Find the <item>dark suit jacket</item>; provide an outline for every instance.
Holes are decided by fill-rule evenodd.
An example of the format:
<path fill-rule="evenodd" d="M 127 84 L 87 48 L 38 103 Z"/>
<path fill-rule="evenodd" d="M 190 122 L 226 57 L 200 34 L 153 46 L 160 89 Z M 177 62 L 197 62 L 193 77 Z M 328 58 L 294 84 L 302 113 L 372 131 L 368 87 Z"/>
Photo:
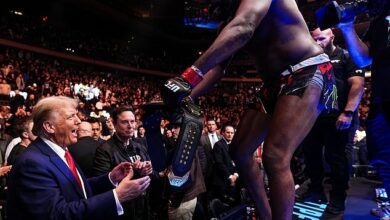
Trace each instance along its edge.
<path fill-rule="evenodd" d="M 81 137 L 78 141 L 78 142 L 68 147 L 69 151 L 76 162 L 80 167 L 83 172 L 86 176 L 87 178 L 92 177 L 93 162 L 96 149 L 99 145 L 98 141 L 96 141 L 91 137 L 87 136 L 85 137 Z"/>
<path fill-rule="evenodd" d="M 77 167 L 84 182 L 86 193 L 88 198 L 85 199 L 82 191 L 67 165 L 41 138 L 38 138 L 25 150 L 18 156 L 12 169 L 8 183 L 7 209 L 8 219 L 103 219 L 116 219 L 118 218 L 116 205 L 114 195 L 112 191 L 113 187 L 109 179 L 107 174 L 94 178 L 86 179 L 79 167 Z"/>
<path fill-rule="evenodd" d="M 230 186 L 229 176 L 235 174 L 233 173 L 237 172 L 233 162 L 229 154 L 228 149 L 228 145 L 224 139 L 221 140 L 215 143 L 213 150 L 214 166 L 213 184 L 216 188 L 223 190 Z"/>
<path fill-rule="evenodd" d="M 201 136 L 200 143 L 202 145 L 204 152 L 206 156 L 207 161 L 206 168 L 205 178 L 206 182 L 209 182 L 212 177 L 213 173 L 213 164 L 214 164 L 213 160 L 211 143 L 207 133 Z M 218 140 L 221 140 L 222 136 L 221 135 L 217 135 Z"/>

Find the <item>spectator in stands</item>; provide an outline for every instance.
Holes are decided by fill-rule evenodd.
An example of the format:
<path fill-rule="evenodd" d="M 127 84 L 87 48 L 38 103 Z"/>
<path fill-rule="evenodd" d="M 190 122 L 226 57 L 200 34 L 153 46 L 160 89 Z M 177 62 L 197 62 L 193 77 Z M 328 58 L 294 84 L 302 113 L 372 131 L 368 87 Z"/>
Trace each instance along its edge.
<path fill-rule="evenodd" d="M 149 185 L 150 177 L 145 177 L 132 181 L 133 174 L 130 163 L 122 163 L 114 168 L 109 174 L 104 174 L 95 178 L 88 179 L 80 172 L 67 150 L 67 146 L 77 141 L 76 133 L 80 122 L 76 114 L 77 101 L 66 97 L 49 97 L 39 101 L 33 110 L 33 133 L 39 137 L 17 158 L 8 181 L 7 214 L 9 219 L 49 219 L 53 218 L 70 219 L 117 219 L 122 213 L 121 203 L 133 199 L 145 191 Z"/>
<path fill-rule="evenodd" d="M 18 90 L 23 91 L 25 87 L 25 83 L 23 78 L 23 74 L 21 73 L 19 73 L 16 79 L 16 87 Z"/>
<path fill-rule="evenodd" d="M 100 175 L 109 171 L 114 167 L 123 162 L 127 161 L 135 164 L 135 174 L 134 178 L 141 178 L 153 174 L 153 168 L 148 154 L 145 147 L 136 142 L 132 139 L 134 135 L 135 125 L 135 117 L 131 107 L 126 106 L 122 106 L 117 108 L 112 112 L 112 116 L 115 132 L 111 138 L 97 148 L 95 155 L 93 169 L 94 175 Z M 148 218 L 149 212 L 147 194 L 143 194 L 124 204 L 124 215 L 120 218 L 127 219 L 142 220 Z"/>
<path fill-rule="evenodd" d="M 79 125 L 77 132 L 77 142 L 69 146 L 69 151 L 74 159 L 80 167 L 83 172 L 87 178 L 92 177 L 93 165 L 93 161 L 96 149 L 100 145 L 97 141 L 92 138 L 92 125 L 86 121 L 82 121 Z"/>
<path fill-rule="evenodd" d="M 19 136 L 21 140 L 18 144 L 13 147 L 11 151 L 7 160 L 7 164 L 10 165 L 14 165 L 16 157 L 27 148 L 30 143 L 36 139 L 36 136 L 32 133 L 33 123 L 32 119 L 28 117 L 26 117 L 23 119 L 18 121 L 18 124 L 17 124 L 15 129 Z"/>
<path fill-rule="evenodd" d="M 229 125 L 224 125 L 221 131 L 222 139 L 216 142 L 212 151 L 212 154 L 214 162 L 214 168 L 215 170 L 212 183 L 215 196 L 232 207 L 239 203 L 239 188 L 238 181 L 239 175 L 234 163 L 230 156 L 229 151 L 229 146 L 234 136 L 235 130 L 233 126 Z"/>
<path fill-rule="evenodd" d="M 137 138 L 136 136 L 135 141 L 141 144 L 147 149 L 147 143 L 145 133 L 146 131 L 144 127 L 142 126 L 144 125 L 140 125 L 139 127 L 138 125 L 137 132 L 138 130 L 137 134 Z"/>
<path fill-rule="evenodd" d="M 207 162 L 208 163 L 206 167 L 205 176 L 207 189 L 211 189 L 211 181 L 214 167 L 213 166 L 213 150 L 212 152 L 215 143 L 222 139 L 222 136 L 216 132 L 218 128 L 216 122 L 214 118 L 208 118 L 206 121 L 206 129 L 207 133 L 206 133 L 201 136 L 200 143 L 203 147 L 204 150 L 206 154 Z"/>
<path fill-rule="evenodd" d="M 89 121 L 91 123 L 92 129 L 92 136 L 94 140 L 98 142 L 98 145 L 100 145 L 105 142 L 105 140 L 101 138 L 102 130 L 102 128 L 100 120 L 95 118 L 90 118 Z"/>

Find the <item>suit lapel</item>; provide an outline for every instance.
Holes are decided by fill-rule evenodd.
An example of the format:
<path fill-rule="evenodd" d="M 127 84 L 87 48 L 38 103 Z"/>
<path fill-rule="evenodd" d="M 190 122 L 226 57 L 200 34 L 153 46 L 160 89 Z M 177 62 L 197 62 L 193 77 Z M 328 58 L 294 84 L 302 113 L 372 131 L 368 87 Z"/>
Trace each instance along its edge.
<path fill-rule="evenodd" d="M 84 195 L 77 181 L 73 175 L 69 168 L 64 162 L 58 155 L 54 155 L 56 156 L 50 156 L 50 159 L 51 161 L 59 170 L 72 184 L 72 185 L 79 194 L 84 197 Z M 84 182 L 84 179 L 83 180 Z"/>
<path fill-rule="evenodd" d="M 89 183 L 88 185 L 88 180 L 84 174 L 82 170 L 76 162 L 75 164 L 77 169 L 80 174 L 81 177 L 84 184 L 84 188 L 87 196 L 88 197 L 93 195 L 92 190 L 90 187 Z M 77 185 L 78 187 L 78 182 Z"/>
<path fill-rule="evenodd" d="M 210 153 L 211 155 L 211 150 L 212 152 L 210 137 L 209 139 L 208 134 L 206 134 L 204 135 L 205 143 L 204 141 L 205 145 L 205 149 L 209 155 Z"/>
<path fill-rule="evenodd" d="M 36 142 L 35 142 L 37 147 L 45 154 L 50 158 L 50 162 L 54 164 L 54 166 L 58 168 L 59 172 L 63 174 L 69 181 L 73 186 L 77 192 L 78 194 L 79 192 L 80 196 L 84 197 L 84 194 L 77 181 L 73 175 L 69 168 L 63 160 L 40 138 L 37 138 Z M 81 175 L 85 184 L 86 183 L 84 177 L 83 179 L 83 175 Z M 81 169 L 76 165 L 79 170 Z"/>
<path fill-rule="evenodd" d="M 224 145 L 226 151 L 228 152 L 229 150 L 229 146 L 226 141 L 223 141 L 223 145 Z"/>

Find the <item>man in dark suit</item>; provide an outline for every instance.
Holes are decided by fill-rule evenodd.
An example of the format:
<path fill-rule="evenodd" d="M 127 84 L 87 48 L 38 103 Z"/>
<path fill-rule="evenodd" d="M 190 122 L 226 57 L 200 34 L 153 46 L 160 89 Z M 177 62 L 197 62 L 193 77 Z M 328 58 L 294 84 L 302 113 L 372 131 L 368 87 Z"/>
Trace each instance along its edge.
<path fill-rule="evenodd" d="M 207 163 L 206 169 L 204 174 L 207 188 L 209 189 L 208 185 L 209 185 L 207 180 L 209 180 L 212 176 L 213 165 L 213 161 L 212 150 L 216 142 L 222 139 L 221 135 L 217 134 L 217 126 L 216 122 L 213 118 L 209 118 L 206 123 L 207 133 L 206 133 L 201 136 L 200 143 L 204 150 L 206 155 Z"/>
<path fill-rule="evenodd" d="M 214 161 L 213 160 L 212 151 L 214 144 L 222 138 L 217 132 L 217 126 L 216 121 L 212 118 L 208 118 L 206 121 L 206 125 L 207 133 L 203 134 L 200 139 L 200 146 L 198 146 L 199 151 L 205 155 L 204 159 L 201 158 L 202 170 L 207 191 L 200 196 L 200 201 L 204 209 L 207 210 L 208 204 L 212 200 L 213 196 L 213 188 L 212 184 L 213 172 Z"/>
<path fill-rule="evenodd" d="M 77 133 L 78 137 L 77 143 L 73 144 L 68 147 L 71 154 L 74 159 L 80 167 L 83 172 L 87 178 L 92 177 L 93 161 L 96 149 L 99 145 L 98 141 L 92 138 L 92 124 L 86 121 L 80 123 Z"/>
<path fill-rule="evenodd" d="M 117 219 L 123 212 L 122 203 L 138 196 L 146 190 L 150 182 L 149 176 L 132 181 L 133 172 L 131 163 L 123 163 L 113 168 L 109 174 L 104 174 L 95 178 L 87 179 L 72 158 L 67 150 L 67 146 L 77 142 L 76 134 L 80 120 L 77 116 L 77 100 L 62 96 L 41 99 L 34 108 L 32 116 L 34 124 L 33 133 L 38 137 L 16 160 L 11 172 L 8 184 L 7 214 L 8 219 Z"/>
<path fill-rule="evenodd" d="M 221 129 L 223 138 L 215 143 L 213 150 L 214 166 L 215 171 L 213 177 L 213 184 L 215 196 L 228 204 L 233 205 L 237 200 L 237 183 L 239 175 L 238 174 L 234 163 L 229 154 L 229 146 L 233 138 L 235 131 L 234 127 L 230 125 L 226 125 Z"/>

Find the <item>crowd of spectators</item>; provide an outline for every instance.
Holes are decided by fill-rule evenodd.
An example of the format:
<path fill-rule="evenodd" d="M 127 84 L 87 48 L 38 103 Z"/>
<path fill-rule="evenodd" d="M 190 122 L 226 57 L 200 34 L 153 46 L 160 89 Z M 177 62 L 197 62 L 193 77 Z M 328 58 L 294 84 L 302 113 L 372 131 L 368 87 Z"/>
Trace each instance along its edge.
<path fill-rule="evenodd" d="M 106 36 L 99 34 L 90 33 L 70 27 L 55 23 L 47 17 L 31 16 L 25 14 L 21 15 L 16 15 L 11 11 L 1 15 L 0 35 L 2 38 L 50 49 L 87 57 L 97 60 L 103 60 L 128 65 L 133 67 L 157 70 L 169 72 L 176 72 L 183 68 L 178 61 L 182 61 L 183 56 L 174 56 L 174 54 L 168 54 L 167 50 L 163 49 L 154 50 L 150 52 L 141 51 L 133 45 L 140 36 L 134 34 L 126 39 L 116 39 L 111 36 Z"/>
<path fill-rule="evenodd" d="M 13 137 L 17 137 L 14 127 L 19 119 L 31 115 L 32 109 L 39 99 L 50 96 L 66 96 L 78 99 L 80 102 L 78 115 L 83 121 L 94 117 L 102 119 L 104 129 L 102 137 L 112 134 L 113 130 L 110 115 L 113 109 L 123 105 L 133 106 L 136 120 L 140 126 L 140 106 L 151 101 L 161 101 L 160 94 L 160 89 L 165 79 L 157 76 L 153 77 L 100 68 L 78 63 L 74 63 L 25 51 L 4 47 L 0 49 L 0 84 L 9 84 L 12 91 L 8 106 L 0 106 L 0 125 L 2 137 L 6 134 Z M 117 62 L 140 68 L 175 72 L 183 68 L 178 65 L 173 65 L 172 58 L 161 56 L 155 57 L 136 52 L 124 42 L 93 37 L 87 34 L 75 31 L 61 30 L 42 20 L 27 19 L 23 17 L 7 15 L 1 17 L 1 24 L 7 24 L 0 27 L 1 36 L 9 39 L 61 51 L 65 48 L 74 48 L 74 54 L 85 56 L 90 58 Z M 219 83 L 205 95 L 198 98 L 197 103 L 201 106 L 206 118 L 213 118 L 220 128 L 225 124 L 238 125 L 240 116 L 245 109 L 255 105 L 257 91 L 261 83 Z M 359 109 L 361 124 L 363 128 L 367 117 L 371 85 L 369 78 L 367 80 L 365 90 Z M 168 129 L 165 134 L 169 134 Z"/>
<path fill-rule="evenodd" d="M 159 90 L 163 82 L 164 78 L 141 76 L 129 76 L 122 72 L 108 71 L 99 71 L 80 64 L 76 64 L 49 58 L 25 51 L 5 48 L 4 52 L 0 54 L 0 61 L 2 65 L 0 79 L 11 85 L 12 94 L 14 94 L 10 101 L 11 111 L 12 114 L 30 114 L 33 106 L 40 98 L 55 95 L 65 95 L 79 99 L 83 104 L 80 112 L 87 116 L 94 112 L 98 115 L 97 111 L 104 110 L 109 113 L 113 107 L 121 105 L 129 105 L 133 106 L 137 109 L 139 105 L 152 101 L 156 101 L 160 100 Z M 252 82 L 251 89 L 244 89 L 243 83 L 223 83 L 215 86 L 219 89 L 214 89 L 205 96 L 200 97 L 198 101 L 204 110 L 206 115 L 215 118 L 217 122 L 221 124 L 229 122 L 234 125 L 238 125 L 238 118 L 245 108 L 253 104 L 255 91 L 257 85 Z"/>
<path fill-rule="evenodd" d="M 12 12 L 0 14 L 1 27 L 0 25 L 0 36 L 3 38 L 27 44 L 90 58 L 96 60 L 102 60 L 142 69 L 155 70 L 173 73 L 177 73 L 181 71 L 194 59 L 193 56 L 202 51 L 188 52 L 181 54 L 176 53 L 160 45 L 158 48 L 151 45 L 152 50 L 140 50 L 136 45 L 142 37 L 136 34 L 132 34 L 127 39 L 117 38 L 92 33 L 55 23 L 47 18 L 35 16 L 23 15 L 16 15 Z M 254 70 L 253 64 L 245 53 L 239 53 L 226 71 L 232 76 L 247 76 L 246 74 Z"/>
<path fill-rule="evenodd" d="M 90 120 L 95 117 L 101 121 L 104 128 L 102 138 L 107 138 L 114 133 L 111 110 L 123 105 L 133 106 L 137 125 L 141 125 L 140 119 L 140 105 L 153 101 L 160 101 L 160 88 L 164 82 L 164 78 L 126 74 L 122 72 L 97 70 L 82 64 L 78 64 L 52 58 L 29 52 L 5 47 L 0 49 L 0 77 L 2 84 L 9 85 L 11 89 L 11 95 L 8 106 L 1 106 L 2 131 L 3 137 L 8 136 L 7 141 L 0 146 L 4 156 L 8 141 L 18 136 L 15 126 L 32 113 L 32 109 L 39 99 L 50 96 L 67 96 L 80 100 L 78 115 L 81 120 Z M 256 84 L 251 83 L 250 89 L 244 90 L 244 83 L 220 83 L 206 95 L 199 98 L 198 103 L 203 109 L 207 118 L 214 118 L 219 125 L 227 124 L 238 125 L 240 114 L 248 107 L 253 104 L 255 97 Z M 169 133 L 167 127 L 165 133 Z"/>

